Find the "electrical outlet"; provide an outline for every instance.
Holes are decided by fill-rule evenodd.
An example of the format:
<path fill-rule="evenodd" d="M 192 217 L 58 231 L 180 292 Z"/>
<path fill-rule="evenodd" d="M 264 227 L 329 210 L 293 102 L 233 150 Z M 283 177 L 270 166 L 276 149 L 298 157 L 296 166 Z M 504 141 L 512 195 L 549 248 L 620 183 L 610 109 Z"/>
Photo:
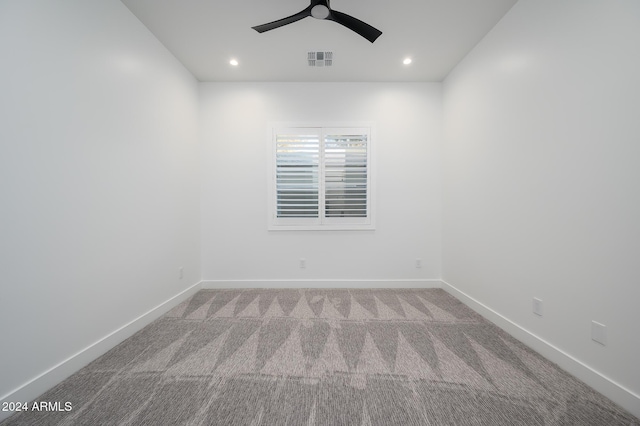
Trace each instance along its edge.
<path fill-rule="evenodd" d="M 542 300 L 538 298 L 534 298 L 533 301 L 533 313 L 539 316 L 543 316 L 543 302 Z"/>
<path fill-rule="evenodd" d="M 422 259 L 419 258 L 415 260 L 415 267 L 419 269 L 422 268 Z"/>
<path fill-rule="evenodd" d="M 607 342 L 606 326 L 602 324 L 592 320 L 591 332 L 591 336 L 592 340 L 606 346 Z"/>
<path fill-rule="evenodd" d="M 183 279 L 184 273 L 184 269 L 183 267 L 179 267 L 179 279 Z"/>
<path fill-rule="evenodd" d="M 300 258 L 299 261 L 299 266 L 301 269 L 305 269 L 306 267 L 306 259 L 304 258 Z"/>

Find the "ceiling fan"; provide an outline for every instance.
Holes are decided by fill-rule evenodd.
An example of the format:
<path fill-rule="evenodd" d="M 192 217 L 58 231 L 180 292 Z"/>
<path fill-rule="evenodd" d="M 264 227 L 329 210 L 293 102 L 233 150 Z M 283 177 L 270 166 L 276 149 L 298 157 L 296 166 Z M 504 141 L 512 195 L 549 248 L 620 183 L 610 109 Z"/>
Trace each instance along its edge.
<path fill-rule="evenodd" d="M 252 28 L 261 33 L 289 24 L 310 16 L 319 19 L 333 21 L 346 27 L 357 33 L 368 40 L 372 43 L 383 33 L 370 25 L 358 19 L 344 13 L 331 9 L 330 4 L 330 0 L 311 0 L 310 5 L 302 11 L 288 17 L 268 23 L 252 27 Z"/>

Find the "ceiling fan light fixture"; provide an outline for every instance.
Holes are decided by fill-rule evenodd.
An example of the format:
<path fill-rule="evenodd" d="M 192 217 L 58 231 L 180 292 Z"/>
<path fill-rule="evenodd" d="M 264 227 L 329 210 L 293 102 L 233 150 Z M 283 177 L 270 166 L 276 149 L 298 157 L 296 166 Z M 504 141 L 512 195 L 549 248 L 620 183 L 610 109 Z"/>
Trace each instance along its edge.
<path fill-rule="evenodd" d="M 329 15 L 329 9 L 324 5 L 319 5 L 321 4 L 314 6 L 311 10 L 311 14 L 313 18 L 320 19 L 326 19 Z"/>

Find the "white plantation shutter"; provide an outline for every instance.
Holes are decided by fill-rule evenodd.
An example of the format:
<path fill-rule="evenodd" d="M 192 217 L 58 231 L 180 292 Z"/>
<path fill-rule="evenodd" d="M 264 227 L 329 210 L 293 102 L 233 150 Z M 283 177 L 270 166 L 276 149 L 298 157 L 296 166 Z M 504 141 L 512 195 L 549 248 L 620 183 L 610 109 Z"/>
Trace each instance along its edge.
<path fill-rule="evenodd" d="M 276 218 L 319 218 L 319 179 L 320 157 L 320 134 L 309 132 L 298 134 L 288 132 L 276 135 Z"/>
<path fill-rule="evenodd" d="M 325 217 L 330 218 L 344 217 L 353 218 L 366 218 L 368 214 L 368 134 L 361 132 L 339 132 L 335 130 L 324 135 L 324 171 Z"/>
<path fill-rule="evenodd" d="M 273 128 L 273 150 L 274 154 L 271 179 L 271 212 L 270 229 L 373 229 L 371 205 L 371 145 L 369 128 L 316 128 L 294 127 L 292 128 Z"/>

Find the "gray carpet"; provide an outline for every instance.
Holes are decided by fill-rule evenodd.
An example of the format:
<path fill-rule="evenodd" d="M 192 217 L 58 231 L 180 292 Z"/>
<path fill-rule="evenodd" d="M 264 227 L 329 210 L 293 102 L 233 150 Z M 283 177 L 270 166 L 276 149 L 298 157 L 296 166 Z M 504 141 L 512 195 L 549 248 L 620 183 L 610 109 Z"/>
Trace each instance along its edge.
<path fill-rule="evenodd" d="M 71 412 L 18 412 L 1 425 L 355 425 L 639 425 L 639 420 L 489 323 L 441 289 L 400 290 L 203 290 L 48 392 L 37 401 L 71 403 Z"/>

